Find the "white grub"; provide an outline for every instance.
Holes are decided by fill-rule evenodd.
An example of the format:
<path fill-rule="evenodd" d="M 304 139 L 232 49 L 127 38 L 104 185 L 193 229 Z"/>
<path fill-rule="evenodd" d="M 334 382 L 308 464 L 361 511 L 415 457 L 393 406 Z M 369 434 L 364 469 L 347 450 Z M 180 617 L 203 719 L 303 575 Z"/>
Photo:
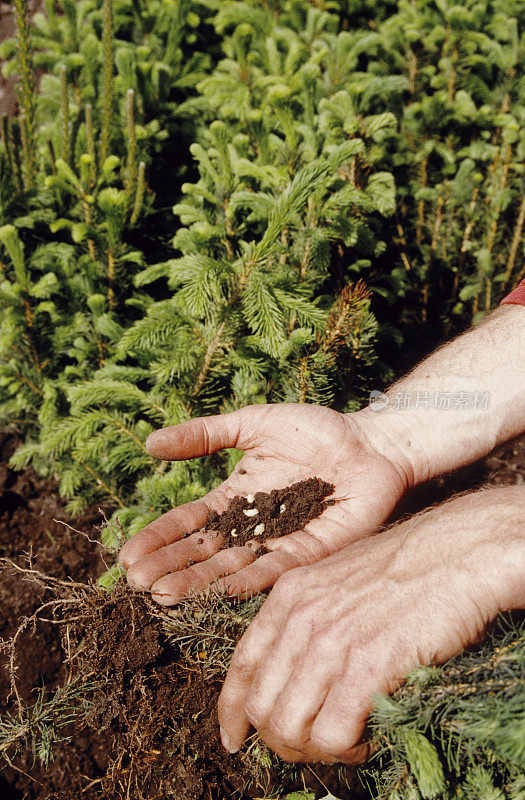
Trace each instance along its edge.
<path fill-rule="evenodd" d="M 256 516 L 259 512 L 258 509 L 254 508 L 256 509 L 243 509 L 243 514 L 248 517 L 252 517 Z"/>
<path fill-rule="evenodd" d="M 230 535 L 235 538 L 238 536 L 236 527 L 230 531 Z"/>
<path fill-rule="evenodd" d="M 286 510 L 286 506 L 284 503 L 280 505 L 280 513 L 282 513 Z"/>
<path fill-rule="evenodd" d="M 259 536 L 264 532 L 265 528 L 265 524 L 263 523 L 259 523 L 255 528 L 253 532 L 254 537 L 255 536 Z"/>
<path fill-rule="evenodd" d="M 250 504 L 252 504 L 254 501 L 254 495 L 250 494 L 249 493 L 246 497 L 247 502 Z"/>

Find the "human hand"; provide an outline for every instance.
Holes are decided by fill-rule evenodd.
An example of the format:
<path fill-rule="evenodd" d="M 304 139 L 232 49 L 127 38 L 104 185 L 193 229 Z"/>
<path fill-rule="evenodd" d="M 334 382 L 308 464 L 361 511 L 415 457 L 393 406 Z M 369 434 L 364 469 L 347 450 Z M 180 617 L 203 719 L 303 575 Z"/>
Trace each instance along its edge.
<path fill-rule="evenodd" d="M 144 528 L 123 546 L 119 558 L 130 584 L 136 588 L 150 590 L 155 600 L 164 605 L 172 605 L 192 590 L 198 590 L 215 581 L 232 595 L 253 593 L 272 586 L 279 576 L 291 568 L 313 563 L 357 539 L 371 533 L 386 520 L 410 482 L 410 467 L 403 458 L 385 454 L 387 449 L 369 444 L 360 413 L 344 415 L 320 406 L 292 404 L 249 406 L 233 413 L 197 419 L 154 432 L 148 439 L 147 446 L 151 455 L 168 460 L 193 458 L 232 447 L 244 450 L 245 454 L 227 480 L 201 500 L 175 508 Z M 222 539 L 201 533 L 182 537 L 204 525 L 211 509 L 221 513 L 233 496 L 280 488 L 314 475 L 333 484 L 335 497 L 345 498 L 331 506 L 302 530 L 281 538 L 266 540 L 267 554 L 257 558 L 250 547 L 235 547 L 219 551 Z"/>
<path fill-rule="evenodd" d="M 360 762 L 368 757 L 370 745 L 361 739 L 375 693 L 393 691 L 416 666 L 445 661 L 479 639 L 487 624 L 499 611 L 520 607 L 525 601 L 523 577 L 525 562 L 525 490 L 521 487 L 506 487 L 465 496 L 355 544 L 313 566 L 298 568 L 279 578 L 261 610 L 236 647 L 219 701 L 219 719 L 223 744 L 231 752 L 238 751 L 253 724 L 266 744 L 287 761 Z"/>

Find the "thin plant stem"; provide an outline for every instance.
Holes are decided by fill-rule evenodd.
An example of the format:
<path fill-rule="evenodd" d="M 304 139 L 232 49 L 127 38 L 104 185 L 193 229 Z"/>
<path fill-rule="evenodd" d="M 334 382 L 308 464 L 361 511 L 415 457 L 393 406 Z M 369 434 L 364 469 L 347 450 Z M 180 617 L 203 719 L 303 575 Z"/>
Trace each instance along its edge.
<path fill-rule="evenodd" d="M 93 123 L 93 112 L 91 103 L 87 103 L 85 106 L 85 115 L 86 133 L 88 154 L 90 158 L 90 173 L 91 187 L 93 187 L 96 181 L 96 158 L 95 141 Z"/>
<path fill-rule="evenodd" d="M 522 199 L 518 216 L 515 227 L 510 250 L 505 272 L 503 281 L 501 286 L 502 293 L 504 291 L 511 277 L 520 243 L 522 239 L 522 232 L 525 219 L 525 195 Z"/>
<path fill-rule="evenodd" d="M 127 146 L 127 163 L 126 186 L 126 193 L 129 202 L 135 190 L 137 179 L 137 142 L 135 120 L 135 97 L 133 89 L 128 89 L 126 97 Z"/>
<path fill-rule="evenodd" d="M 27 160 L 26 164 L 28 188 L 32 188 L 35 183 L 36 160 L 35 143 L 36 122 L 35 115 L 35 87 L 36 83 L 32 60 L 32 51 L 28 10 L 26 0 L 13 0 L 13 6 L 16 26 L 18 59 L 20 74 L 19 95 L 26 122 L 26 150 Z"/>
<path fill-rule="evenodd" d="M 61 138 L 61 143 L 62 159 L 68 164 L 70 164 L 71 156 L 71 130 L 69 116 L 69 101 L 68 94 L 67 69 L 65 65 L 62 65 L 60 74 L 61 82 L 61 113 L 62 117 Z"/>
<path fill-rule="evenodd" d="M 102 167 L 110 153 L 111 128 L 114 100 L 113 72 L 114 68 L 114 43 L 113 20 L 113 4 L 112 0 L 103 0 L 103 60 L 102 93 L 103 112 L 100 153 L 100 163 Z"/>
<path fill-rule="evenodd" d="M 137 183 L 134 205 L 130 219 L 130 224 L 135 225 L 138 219 L 143 206 L 143 204 L 145 193 L 145 171 L 146 167 L 145 162 L 141 161 L 138 168 Z"/>

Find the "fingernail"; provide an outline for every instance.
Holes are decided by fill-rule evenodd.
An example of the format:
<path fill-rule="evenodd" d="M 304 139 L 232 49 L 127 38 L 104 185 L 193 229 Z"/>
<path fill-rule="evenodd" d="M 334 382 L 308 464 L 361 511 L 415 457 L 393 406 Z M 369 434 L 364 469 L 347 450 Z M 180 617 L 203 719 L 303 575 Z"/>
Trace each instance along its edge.
<path fill-rule="evenodd" d="M 234 745 L 231 739 L 227 733 L 221 728 L 221 740 L 224 747 L 229 753 L 233 754 L 238 752 L 239 748 Z"/>
<path fill-rule="evenodd" d="M 153 435 L 153 433 L 147 437 L 147 438 L 145 442 L 145 446 L 148 453 L 150 453 L 150 441 Z"/>
<path fill-rule="evenodd" d="M 141 592 L 148 591 L 150 588 L 144 585 L 137 579 L 132 576 L 127 575 L 127 582 L 131 589 Z"/>

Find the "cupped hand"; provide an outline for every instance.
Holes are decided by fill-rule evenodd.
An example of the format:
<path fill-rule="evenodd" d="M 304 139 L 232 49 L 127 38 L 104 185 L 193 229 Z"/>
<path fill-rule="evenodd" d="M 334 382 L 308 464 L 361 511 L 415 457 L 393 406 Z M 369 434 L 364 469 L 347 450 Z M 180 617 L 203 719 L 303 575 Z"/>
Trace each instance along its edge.
<path fill-rule="evenodd" d="M 239 750 L 252 724 L 266 743 L 287 761 L 361 762 L 369 755 L 369 746 L 362 738 L 375 693 L 391 693 L 415 667 L 448 659 L 479 639 L 487 624 L 499 611 L 518 606 L 523 599 L 522 562 L 512 540 L 521 525 L 521 539 L 525 528 L 518 521 L 524 510 L 525 494 L 510 493 L 510 505 L 505 505 L 505 490 L 487 490 L 483 499 L 466 497 L 352 545 L 317 564 L 296 569 L 279 578 L 260 611 L 236 647 L 219 701 L 219 717 L 223 744 L 231 753 Z M 490 495 L 503 497 L 503 503 L 490 504 Z"/>
<path fill-rule="evenodd" d="M 119 556 L 120 564 L 126 569 L 128 582 L 136 588 L 151 591 L 153 598 L 163 605 L 172 605 L 190 592 L 215 582 L 233 596 L 257 592 L 272 586 L 280 575 L 292 568 L 316 562 L 355 540 L 372 533 L 386 520 L 407 487 L 409 470 L 404 464 L 386 456 L 369 443 L 364 425 L 359 423 L 359 414 L 342 414 L 320 406 L 291 404 L 249 406 L 232 413 L 196 419 L 152 433 L 146 442 L 149 452 L 160 459 L 177 460 L 199 457 L 226 448 L 237 448 L 244 451 L 244 455 L 226 481 L 199 500 L 173 509 L 143 529 L 124 545 Z M 264 543 L 269 552 L 257 558 L 249 546 L 220 550 L 221 537 L 199 532 L 187 535 L 203 526 L 211 511 L 224 512 L 231 497 L 280 488 L 315 475 L 335 486 L 333 497 L 342 498 L 301 530 L 278 539 L 269 539 Z"/>

